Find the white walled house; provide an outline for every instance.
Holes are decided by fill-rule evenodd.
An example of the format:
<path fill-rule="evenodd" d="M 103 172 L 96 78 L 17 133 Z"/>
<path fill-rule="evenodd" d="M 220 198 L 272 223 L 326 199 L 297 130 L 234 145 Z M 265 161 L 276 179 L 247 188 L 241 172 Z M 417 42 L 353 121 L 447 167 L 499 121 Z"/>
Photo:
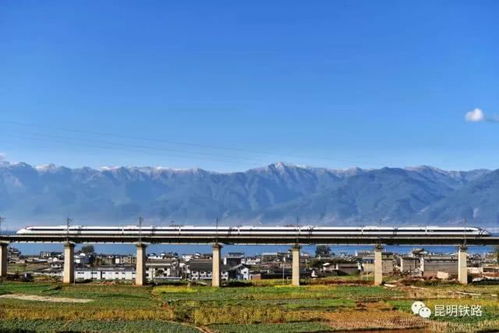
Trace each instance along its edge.
<path fill-rule="evenodd" d="M 131 268 L 101 268 L 75 269 L 75 277 L 78 281 L 80 279 L 83 280 L 135 280 L 135 269 Z"/>

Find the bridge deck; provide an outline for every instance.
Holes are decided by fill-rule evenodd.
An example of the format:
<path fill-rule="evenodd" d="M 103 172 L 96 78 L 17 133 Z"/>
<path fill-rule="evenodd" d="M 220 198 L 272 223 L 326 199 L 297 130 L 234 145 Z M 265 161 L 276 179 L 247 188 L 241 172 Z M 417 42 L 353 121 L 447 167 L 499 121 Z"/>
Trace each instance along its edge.
<path fill-rule="evenodd" d="M 250 245 L 257 244 L 327 244 L 350 245 L 374 245 L 378 244 L 393 245 L 460 245 L 464 244 L 471 245 L 499 245 L 499 237 L 495 236 L 469 236 L 465 237 L 461 236 L 357 236 L 330 236 L 326 237 L 316 236 L 312 237 L 302 236 L 298 237 L 286 236 L 235 236 L 237 235 L 215 237 L 209 236 L 182 236 L 178 237 L 153 235 L 153 236 L 104 235 L 72 235 L 68 237 L 65 235 L 0 235 L 0 241 L 4 242 L 25 243 L 63 243 L 68 241 L 76 243 L 123 243 L 128 244 L 140 242 L 155 244 L 205 244 L 216 243 Z"/>

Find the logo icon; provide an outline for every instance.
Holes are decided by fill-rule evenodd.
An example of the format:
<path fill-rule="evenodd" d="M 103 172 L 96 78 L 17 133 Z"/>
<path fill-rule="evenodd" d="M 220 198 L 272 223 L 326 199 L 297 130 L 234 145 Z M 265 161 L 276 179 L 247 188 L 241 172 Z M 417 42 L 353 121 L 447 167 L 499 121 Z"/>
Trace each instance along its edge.
<path fill-rule="evenodd" d="M 430 308 L 427 307 L 424 303 L 420 301 L 417 301 L 412 304 L 411 309 L 413 313 L 422 317 L 423 318 L 428 318 L 430 317 L 432 313 Z"/>

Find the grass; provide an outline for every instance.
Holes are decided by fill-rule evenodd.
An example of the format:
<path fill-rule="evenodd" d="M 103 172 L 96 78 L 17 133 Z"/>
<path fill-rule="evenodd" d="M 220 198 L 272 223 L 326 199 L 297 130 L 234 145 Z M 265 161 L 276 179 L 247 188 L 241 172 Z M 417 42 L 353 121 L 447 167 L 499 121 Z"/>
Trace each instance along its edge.
<path fill-rule="evenodd" d="M 160 302 L 151 297 L 150 293 L 152 288 L 148 287 L 139 288 L 127 285 L 109 285 L 87 284 L 66 285 L 58 284 L 19 283 L 12 282 L 0 284 L 0 294 L 11 293 L 16 293 L 58 297 L 81 298 L 93 299 L 95 301 L 91 303 L 91 307 L 128 308 L 153 308 L 158 306 Z"/>
<path fill-rule="evenodd" d="M 33 272 L 42 269 L 47 268 L 47 264 L 43 263 L 30 263 L 26 264 L 9 264 L 8 266 L 9 272 L 17 273 L 21 274 L 27 272 Z"/>
<path fill-rule="evenodd" d="M 32 294 L 36 295 L 48 292 L 59 286 L 50 284 L 26 283 L 4 282 L 0 284 L 0 294 L 13 293 L 17 293 Z"/>
<path fill-rule="evenodd" d="M 199 332 L 197 329 L 176 323 L 168 323 L 151 320 L 152 321 L 92 321 L 88 320 L 82 321 L 39 320 L 0 320 L 0 331 L 5 332 L 23 332 L 27 331 L 42 332 L 104 332 L 157 332 L 180 333 L 190 333 Z"/>
<path fill-rule="evenodd" d="M 424 300 L 425 305 L 431 309 L 433 313 L 436 305 L 449 305 L 466 306 L 479 305 L 483 311 L 481 316 L 435 316 L 431 319 L 438 321 L 462 323 L 475 323 L 483 321 L 497 320 L 499 324 L 499 303 L 497 299 L 450 298 L 443 298 L 439 299 L 430 299 Z M 396 309 L 407 312 L 410 312 L 411 306 L 414 300 L 393 300 L 387 302 L 392 305 Z"/>
<path fill-rule="evenodd" d="M 140 288 L 124 285 L 88 285 L 82 284 L 64 286 L 57 284 L 17 283 L 2 283 L 0 287 L 0 293 L 16 293 L 57 297 L 79 298 L 92 299 L 92 302 L 83 304 L 77 303 L 56 303 L 16 300 L 17 299 L 0 299 L 0 318 L 11 320 L 21 319 L 26 321 L 35 320 L 46 320 L 75 321 L 84 318 L 91 320 L 104 320 L 108 321 L 117 320 L 133 321 L 140 320 L 168 320 L 172 319 L 171 313 L 163 310 L 161 300 L 151 296 L 151 287 Z"/>
<path fill-rule="evenodd" d="M 355 300 L 355 299 L 372 300 L 384 299 L 404 295 L 400 291 L 381 287 L 365 286 L 340 286 L 318 285 L 303 286 L 299 288 L 278 285 L 271 287 L 255 287 L 233 288 L 225 288 L 215 289 L 200 287 L 185 287 L 186 289 L 177 288 L 172 292 L 167 292 L 162 286 L 160 290 L 152 290 L 156 294 L 163 294 L 164 299 L 168 301 L 190 300 L 203 301 L 212 301 L 241 300 L 298 299 L 345 298 Z"/>
<path fill-rule="evenodd" d="M 331 327 L 325 324 L 316 322 L 301 322 L 297 323 L 269 324 L 260 324 L 240 325 L 236 324 L 218 325 L 212 325 L 208 328 L 214 332 L 221 333 L 268 333 L 285 332 L 289 333 L 308 332 L 323 332 L 330 331 Z"/>
<path fill-rule="evenodd" d="M 418 287 L 404 286 L 393 288 L 369 286 L 362 283 L 355 283 L 353 279 L 345 279 L 338 283 L 333 283 L 328 279 L 321 285 L 318 280 L 298 288 L 271 281 L 258 281 L 257 285 L 246 283 L 239 287 L 213 288 L 181 284 L 152 287 L 136 287 L 131 285 L 109 284 L 86 284 L 66 285 L 46 283 L 0 283 L 0 294 L 11 293 L 58 297 L 92 299 L 91 303 L 52 303 L 0 298 L 0 331 L 6 330 L 98 332 L 132 332 L 136 331 L 153 332 L 192 332 L 195 325 L 211 332 L 325 332 L 335 330 L 394 329 L 406 330 L 425 327 L 432 330 L 446 332 L 472 332 L 480 329 L 484 331 L 499 327 L 498 286 L 423 285 Z M 481 305 L 485 315 L 478 318 L 433 318 L 426 320 L 412 314 L 409 307 L 416 300 L 423 300 L 432 310 L 435 304 Z"/>
<path fill-rule="evenodd" d="M 477 305 L 481 306 L 482 312 L 482 316 L 436 316 L 432 315 L 429 327 L 435 330 L 450 332 L 495 332 L 499 331 L 499 285 L 471 285 L 465 286 L 454 284 L 444 284 L 442 285 L 428 285 L 422 289 L 418 288 L 405 299 L 395 300 L 390 300 L 387 302 L 397 310 L 409 313 L 412 303 L 416 300 L 422 300 L 434 313 L 435 305 L 449 305 L 466 306 Z"/>
<path fill-rule="evenodd" d="M 339 312 L 349 309 L 353 310 L 357 308 L 357 301 L 377 301 L 383 298 L 401 297 L 403 293 L 399 291 L 378 287 L 356 286 L 309 285 L 298 288 L 281 285 L 272 285 L 266 287 L 256 286 L 237 288 L 225 288 L 217 289 L 197 287 L 178 287 L 174 288 L 160 287 L 153 289 L 152 293 L 161 297 L 172 310 L 176 319 L 189 322 L 201 326 L 225 324 L 259 324 L 299 322 L 317 322 L 324 321 L 324 313 Z"/>

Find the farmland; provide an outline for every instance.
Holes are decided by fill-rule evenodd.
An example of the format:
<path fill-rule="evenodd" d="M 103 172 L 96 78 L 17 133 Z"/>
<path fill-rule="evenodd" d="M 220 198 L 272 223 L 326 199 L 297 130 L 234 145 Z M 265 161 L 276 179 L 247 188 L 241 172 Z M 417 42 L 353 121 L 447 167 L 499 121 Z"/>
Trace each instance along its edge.
<path fill-rule="evenodd" d="M 28 283 L 6 282 L 0 283 L 0 331 L 81 332 L 153 332 L 280 332 L 328 332 L 332 331 L 390 329 L 398 330 L 459 332 L 490 331 L 499 328 L 499 285 L 490 285 L 422 284 L 415 286 L 407 286 L 401 283 L 380 287 L 366 285 L 364 280 L 338 279 L 317 281 L 297 288 L 283 285 L 275 281 L 261 281 L 257 283 L 216 289 L 204 286 L 174 285 L 139 287 L 123 284 L 87 284 L 65 285 L 54 283 Z M 433 317 L 427 320 L 411 313 L 411 303 L 420 299 L 431 309 L 440 304 L 480 306 L 482 312 L 481 316 L 455 317 L 451 316 Z M 19 296 L 33 295 L 34 299 L 30 301 Z"/>

